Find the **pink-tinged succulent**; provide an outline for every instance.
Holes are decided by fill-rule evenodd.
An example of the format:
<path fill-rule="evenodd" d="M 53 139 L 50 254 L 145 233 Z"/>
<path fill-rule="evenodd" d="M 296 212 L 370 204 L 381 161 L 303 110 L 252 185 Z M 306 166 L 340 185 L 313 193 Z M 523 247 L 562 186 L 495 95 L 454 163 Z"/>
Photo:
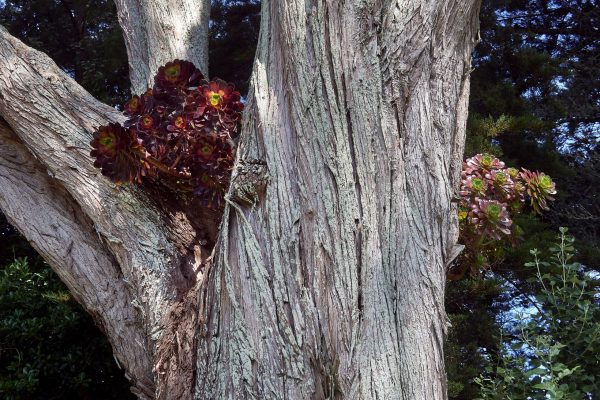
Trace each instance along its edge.
<path fill-rule="evenodd" d="M 518 169 L 511 167 L 510 167 L 506 169 L 506 173 L 510 176 L 511 179 L 515 180 L 518 178 L 519 174 L 519 173 Z"/>
<path fill-rule="evenodd" d="M 490 183 L 493 187 L 497 197 L 505 200 L 509 200 L 519 196 L 515 189 L 515 184 L 507 171 L 508 170 L 493 170 L 485 174 L 486 181 Z"/>
<path fill-rule="evenodd" d="M 548 201 L 553 201 L 554 199 L 552 195 L 556 194 L 556 189 L 555 184 L 549 176 L 539 172 L 534 172 L 524 169 L 521 173 L 522 181 L 523 179 L 526 192 L 530 199 L 530 203 L 534 211 L 539 214 L 544 210 L 549 210 Z"/>
<path fill-rule="evenodd" d="M 513 190 L 513 195 L 511 198 L 512 201 L 517 201 L 520 205 L 525 202 L 525 187 L 521 179 L 519 179 L 514 183 Z"/>
<path fill-rule="evenodd" d="M 510 236 L 512 223 L 505 205 L 495 200 L 486 200 L 477 198 L 471 205 L 471 209 L 467 218 L 472 225 L 482 234 L 498 240 L 502 240 L 502 234 Z"/>
<path fill-rule="evenodd" d="M 514 243 L 515 237 L 518 236 L 519 228 L 512 223 L 511 215 L 522 213 L 523 205 L 528 197 L 534 211 L 538 213 L 548 209 L 548 203 L 556 192 L 555 186 L 550 177 L 542 173 L 529 171 L 525 169 L 504 168 L 504 163 L 491 154 L 479 154 L 464 161 L 462 170 L 458 217 L 460 228 L 460 241 L 467 247 L 462 257 L 463 262 L 469 263 L 468 267 L 453 269 L 449 274 L 449 279 L 459 279 L 469 268 L 473 274 L 486 265 L 490 259 L 494 259 L 493 255 L 497 248 L 497 243 L 502 240 Z"/>
<path fill-rule="evenodd" d="M 468 198 L 473 196 L 476 197 L 484 196 L 485 192 L 486 192 L 487 184 L 484 179 L 476 175 L 468 175 L 462 180 L 462 184 L 460 194 L 463 198 Z"/>
<path fill-rule="evenodd" d="M 490 154 L 484 153 L 486 154 L 479 154 L 466 160 L 464 169 L 467 171 L 478 170 L 482 170 L 489 171 L 497 169 L 504 169 L 505 164 L 494 156 Z"/>
<path fill-rule="evenodd" d="M 141 143 L 133 129 L 124 129 L 120 124 L 108 124 L 110 125 L 100 127 L 94 134 L 91 144 L 93 149 L 90 154 L 95 159 L 94 166 L 101 169 L 102 174 L 108 177 L 116 183 L 141 182 L 141 177 L 146 175 L 149 171 L 149 165 L 146 160 L 148 154 Z"/>

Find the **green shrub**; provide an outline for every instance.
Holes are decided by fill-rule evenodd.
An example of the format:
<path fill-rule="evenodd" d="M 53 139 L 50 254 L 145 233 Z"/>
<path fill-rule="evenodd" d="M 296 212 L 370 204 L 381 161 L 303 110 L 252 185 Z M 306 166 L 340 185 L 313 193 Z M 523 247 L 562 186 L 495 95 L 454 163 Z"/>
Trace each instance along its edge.
<path fill-rule="evenodd" d="M 573 238 L 566 235 L 567 229 L 562 227 L 558 243 L 550 247 L 548 257 L 543 257 L 537 249 L 532 250 L 533 260 L 525 265 L 536 270 L 534 281 L 540 285 L 540 290 L 531 303 L 532 311 L 527 313 L 515 322 L 504 337 L 502 350 L 497 365 L 475 380 L 481 386 L 481 398 L 485 400 L 514 399 L 600 399 L 600 308 L 598 296 L 598 278 L 596 274 L 588 272 L 581 264 L 571 262 L 575 251 Z"/>
<path fill-rule="evenodd" d="M 55 274 L 42 262 L 35 268 L 29 265 L 26 259 L 19 259 L 0 269 L 0 398 L 8 400 L 15 399 L 125 399 L 134 398 L 129 391 L 127 382 L 115 364 L 109 344 L 95 326 L 92 320 L 77 304 Z"/>

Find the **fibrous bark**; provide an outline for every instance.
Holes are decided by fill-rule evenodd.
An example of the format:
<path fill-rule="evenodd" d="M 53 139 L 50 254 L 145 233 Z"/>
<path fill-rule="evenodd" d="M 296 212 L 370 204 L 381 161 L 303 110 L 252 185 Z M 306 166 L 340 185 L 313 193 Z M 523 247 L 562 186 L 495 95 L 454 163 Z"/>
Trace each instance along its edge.
<path fill-rule="evenodd" d="M 150 207 L 150 203 L 139 190 L 117 187 L 102 177 L 90 162 L 89 149 L 90 134 L 97 126 L 120 119 L 119 112 L 97 101 L 69 78 L 48 58 L 11 37 L 2 29 L 0 35 L 3 45 L 0 49 L 0 67 L 13 72 L 9 75 L 0 75 L 0 113 L 27 147 L 43 165 L 54 179 L 65 188 L 87 215 L 93 215 L 94 228 L 105 238 L 123 270 L 125 279 L 133 284 L 140 283 L 135 292 L 149 326 L 156 326 L 162 315 L 164 303 L 172 294 L 157 285 L 141 284 L 150 274 L 153 281 L 168 279 L 169 256 L 174 253 L 159 211 Z"/>
<path fill-rule="evenodd" d="M 443 304 L 446 262 L 455 255 L 457 228 L 452 200 L 460 170 L 465 124 L 471 51 L 476 39 L 478 1 L 320 0 L 263 1 L 262 26 L 236 166 L 210 268 L 201 269 L 216 236 L 217 216 L 169 198 L 155 201 L 146 192 L 158 188 L 118 188 L 100 176 L 88 156 L 90 133 L 99 125 L 122 119 L 114 110 L 97 102 L 43 55 L 28 48 L 0 28 L 0 72 L 0 97 L 0 115 L 10 124 L 1 131 L 8 145 L 0 146 L 0 207 L 41 252 L 106 331 L 141 397 L 194 398 L 204 399 L 249 398 L 445 399 L 446 395 L 442 344 L 445 327 Z M 159 65 L 173 58 L 191 59 L 206 72 L 206 40 L 208 1 L 117 0 L 128 49 L 134 93 L 145 90 Z M 144 338 L 144 351 L 129 348 L 131 340 L 120 342 L 120 335 Z M 117 318 L 130 319 L 138 309 L 134 324 L 123 328 Z M 17 187 L 24 174 L 32 174 L 23 188 Z M 184 12 L 200 6 L 199 13 Z M 26 193 L 32 201 L 19 200 Z"/>
<path fill-rule="evenodd" d="M 262 24 L 239 158 L 263 160 L 270 179 L 264 194 L 253 207 L 236 201 L 238 183 L 234 175 L 230 204 L 226 209 L 220 239 L 205 296 L 207 326 L 199 343 L 196 398 L 247 398 L 444 399 L 446 392 L 443 360 L 445 259 L 455 246 L 457 229 L 452 198 L 459 174 L 464 138 L 470 56 L 476 38 L 478 5 L 476 1 L 427 2 L 423 1 L 280 1 L 263 1 Z"/>
<path fill-rule="evenodd" d="M 178 204 L 159 198 L 155 202 L 143 190 L 132 187 L 117 187 L 102 176 L 93 166 L 89 155 L 91 134 L 98 126 L 125 119 L 116 110 L 97 101 L 56 66 L 47 56 L 26 46 L 0 27 L 0 68 L 9 73 L 0 74 L 0 113 L 15 134 L 15 142 L 29 153 L 21 153 L 24 161 L 33 162 L 47 172 L 49 183 L 55 189 L 54 200 L 60 192 L 72 199 L 72 207 L 62 214 L 75 214 L 88 223 L 98 240 L 97 246 L 109 256 L 114 270 L 118 271 L 120 285 L 116 288 L 100 274 L 92 270 L 107 267 L 101 263 L 89 263 L 87 258 L 77 258 L 87 278 L 67 282 L 78 298 L 104 328 L 113 344 L 130 345 L 132 341 L 120 343 L 119 331 L 111 331 L 112 325 L 105 323 L 108 318 L 117 324 L 134 324 L 130 319 L 116 320 L 113 308 L 120 304 L 118 298 L 111 295 L 114 290 L 124 291 L 121 296 L 136 310 L 135 324 L 139 324 L 146 360 L 121 362 L 134 385 L 134 392 L 145 398 L 153 397 L 156 381 L 160 382 L 166 374 L 157 372 L 165 368 L 165 360 L 156 358 L 156 353 L 164 354 L 165 347 L 192 346 L 193 332 L 180 335 L 179 344 L 174 338 L 163 336 L 165 327 L 170 332 L 171 317 L 197 280 L 202 260 L 206 258 L 216 231 L 219 216 L 209 210 L 189 211 L 186 204 Z M 46 248 L 42 253 L 62 278 L 73 263 L 65 249 L 71 245 L 68 241 L 58 246 L 59 240 L 36 246 Z M 23 233 L 29 230 L 27 223 L 45 218 L 38 207 L 7 207 L 1 208 Z M 0 195 L 3 204 L 28 204 L 20 199 L 19 182 L 17 178 L 8 180 Z M 4 154 L 3 164 L 7 170 L 17 170 L 16 159 Z M 50 201 L 33 196 L 30 201 L 41 203 Z M 78 293 L 96 293 L 95 297 L 77 296 Z M 35 244 L 37 237 L 25 234 Z M 53 223 L 49 227 L 56 230 L 60 225 Z M 178 361 L 169 357 L 170 366 Z M 188 216 L 193 215 L 196 220 L 192 222 Z"/>
<path fill-rule="evenodd" d="M 119 22 L 123 30 L 126 45 L 129 58 L 130 75 L 133 94 L 140 94 L 153 85 L 153 77 L 160 66 L 175 59 L 179 59 L 191 61 L 206 75 L 208 74 L 208 23 L 210 15 L 210 0 L 171 0 L 167 1 L 145 0 L 115 0 L 118 11 Z"/>
<path fill-rule="evenodd" d="M 33 158 L 8 125 L 0 118 L 0 207 L 13 225 L 17 226 L 34 247 L 54 269 L 79 303 L 83 304 L 111 342 L 115 356 L 126 371 L 134 387 L 149 398 L 153 393 L 152 360 L 148 350 L 145 334 L 132 303 L 132 297 L 114 257 L 95 230 L 92 222 L 84 213 L 69 193 L 54 182 L 40 162 Z"/>

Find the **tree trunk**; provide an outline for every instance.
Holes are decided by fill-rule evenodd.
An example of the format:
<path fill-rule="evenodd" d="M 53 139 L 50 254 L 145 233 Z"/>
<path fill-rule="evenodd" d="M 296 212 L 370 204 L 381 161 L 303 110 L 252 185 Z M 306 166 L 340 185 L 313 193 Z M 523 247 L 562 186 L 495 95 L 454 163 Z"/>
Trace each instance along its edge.
<path fill-rule="evenodd" d="M 117 188 L 98 174 L 88 156 L 90 133 L 97 125 L 122 118 L 89 96 L 49 61 L 0 29 L 0 114 L 9 125 L 0 125 L 0 207 L 42 254 L 104 329 L 140 398 L 205 399 L 238 398 L 445 399 L 446 393 L 442 345 L 446 326 L 443 302 L 446 266 L 456 252 L 457 225 L 453 200 L 461 165 L 467 107 L 470 58 L 477 32 L 478 0 L 427 1 L 403 0 L 323 1 L 263 0 L 261 31 L 235 170 L 218 234 L 213 228 L 218 215 L 183 206 L 167 198 L 157 202 L 139 188 Z M 117 0 L 128 49 L 133 87 L 141 93 L 160 64 L 172 58 L 189 58 L 206 70 L 207 0 L 200 4 L 201 11 L 176 24 L 178 14 L 195 6 L 192 0 L 172 2 Z"/>
<path fill-rule="evenodd" d="M 270 179 L 265 191 L 251 206 L 237 200 L 248 184 L 233 178 L 232 201 L 225 213 L 216 255 L 206 293 L 207 326 L 199 345 L 196 398 L 254 398 L 445 399 L 445 373 L 443 364 L 445 256 L 452 252 L 456 238 L 456 219 L 452 200 L 461 164 L 467 106 L 470 57 L 476 34 L 478 5 L 474 1 L 430 2 L 330 2 L 264 1 L 262 25 L 239 158 L 238 171 L 254 158 L 264 162 Z"/>

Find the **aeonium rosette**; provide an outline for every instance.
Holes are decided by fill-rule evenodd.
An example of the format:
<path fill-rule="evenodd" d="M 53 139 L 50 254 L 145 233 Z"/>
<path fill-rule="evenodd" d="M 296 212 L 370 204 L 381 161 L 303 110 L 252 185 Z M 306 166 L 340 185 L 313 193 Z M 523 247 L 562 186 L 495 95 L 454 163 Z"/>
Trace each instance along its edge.
<path fill-rule="evenodd" d="M 463 266 L 467 266 L 476 272 L 478 268 L 487 264 L 491 255 L 500 241 L 507 240 L 514 241 L 516 226 L 513 222 L 511 216 L 522 212 L 527 202 L 535 213 L 540 213 L 544 210 L 548 210 L 548 202 L 553 200 L 552 195 L 556 194 L 555 184 L 549 176 L 539 172 L 532 172 L 526 169 L 505 168 L 505 164 L 493 155 L 489 154 L 479 154 L 466 160 L 463 164 L 461 179 L 458 219 L 459 218 L 461 242 L 467 247 L 463 257 Z M 457 276 L 462 276 L 467 269 L 463 269 Z"/>
<path fill-rule="evenodd" d="M 478 231 L 483 235 L 498 240 L 502 239 L 502 234 L 509 235 L 512 223 L 507 211 L 506 205 L 498 201 L 475 198 L 475 200 L 470 206 L 470 210 L 468 214 L 467 221 Z"/>
<path fill-rule="evenodd" d="M 94 134 L 94 138 L 91 142 L 92 150 L 90 154 L 95 158 L 94 166 L 101 169 L 101 173 L 117 183 L 134 182 L 141 182 L 141 177 L 147 175 L 151 172 L 148 164 L 146 160 L 148 153 L 143 146 L 135 131 L 131 129 L 126 129 L 118 124 L 114 123 L 99 128 Z"/>
<path fill-rule="evenodd" d="M 99 127 L 93 135 L 91 156 L 95 158 L 94 164 L 105 176 L 118 183 L 141 182 L 142 177 L 151 177 L 183 192 L 188 192 L 198 196 L 205 205 L 214 208 L 220 207 L 228 187 L 234 160 L 235 144 L 233 140 L 236 136 L 243 107 L 240 95 L 231 84 L 218 79 L 209 82 L 190 61 L 174 60 L 159 68 L 153 88 L 140 95 L 133 96 L 124 106 L 124 113 L 128 118 L 123 125 L 113 124 Z"/>
<path fill-rule="evenodd" d="M 549 176 L 539 172 L 532 172 L 524 168 L 520 175 L 523 182 L 523 185 L 527 194 L 531 200 L 531 205 L 535 212 L 540 213 L 544 210 L 549 210 L 548 201 L 553 201 L 554 199 L 552 195 L 556 194 L 556 189 L 555 184 Z"/>

